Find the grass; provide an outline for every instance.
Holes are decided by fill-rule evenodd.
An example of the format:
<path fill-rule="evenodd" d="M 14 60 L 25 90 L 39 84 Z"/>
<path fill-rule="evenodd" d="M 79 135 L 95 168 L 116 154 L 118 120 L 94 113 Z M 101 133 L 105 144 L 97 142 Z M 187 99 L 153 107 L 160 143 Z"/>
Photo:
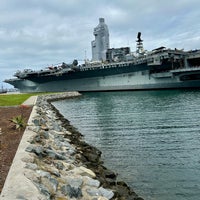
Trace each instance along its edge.
<path fill-rule="evenodd" d="M 49 93 L 28 93 L 24 94 L 10 94 L 0 95 L 0 106 L 15 106 L 20 105 L 26 100 L 30 97 L 33 96 L 45 94 L 51 94 Z"/>

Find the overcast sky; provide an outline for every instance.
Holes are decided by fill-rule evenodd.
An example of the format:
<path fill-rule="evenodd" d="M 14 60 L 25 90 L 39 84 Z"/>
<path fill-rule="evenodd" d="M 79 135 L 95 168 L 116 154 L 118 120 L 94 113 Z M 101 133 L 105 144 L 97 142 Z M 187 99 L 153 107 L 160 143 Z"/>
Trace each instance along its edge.
<path fill-rule="evenodd" d="M 200 48 L 200 1 L 198 0 L 138 0 L 0 0 L 0 85 L 5 78 L 11 78 L 14 72 L 19 69 L 28 69 L 26 68 L 38 69 L 62 62 L 70 63 L 74 59 L 83 60 L 86 58 L 91 59 L 91 42 L 94 38 L 93 33 L 93 29 L 98 25 L 100 16 L 105 18 L 105 22 L 108 26 L 110 35 L 110 46 L 115 48 L 125 46 L 130 46 L 132 51 L 135 51 L 135 42 L 138 31 L 142 32 L 142 38 L 144 41 L 144 49 L 151 50 L 160 46 L 165 46 L 171 48 L 178 48 L 187 50 Z M 5 88 L 9 85 L 3 84 Z"/>

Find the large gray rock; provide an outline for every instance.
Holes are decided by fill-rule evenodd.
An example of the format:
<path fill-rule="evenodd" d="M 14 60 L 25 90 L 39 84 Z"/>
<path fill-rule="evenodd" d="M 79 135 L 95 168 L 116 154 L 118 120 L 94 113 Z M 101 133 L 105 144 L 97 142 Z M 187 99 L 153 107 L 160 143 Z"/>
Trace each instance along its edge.
<path fill-rule="evenodd" d="M 89 188 L 86 190 L 89 195 L 92 196 L 101 196 L 105 198 L 110 200 L 114 195 L 114 193 L 110 190 L 105 189 L 101 187 L 99 188 L 91 188 L 93 187 Z"/>
<path fill-rule="evenodd" d="M 61 190 L 63 194 L 69 196 L 71 198 L 77 198 L 75 199 L 82 197 L 82 193 L 81 188 L 77 188 L 73 187 L 70 185 L 66 185 L 62 186 Z"/>
<path fill-rule="evenodd" d="M 97 188 L 100 186 L 100 182 L 99 181 L 86 176 L 84 178 L 84 184 L 88 186 L 94 187 L 98 187 Z"/>
<path fill-rule="evenodd" d="M 65 181 L 66 179 L 66 183 L 68 183 L 71 187 L 76 188 L 80 188 L 82 186 L 83 182 L 83 178 L 81 176 L 73 177 L 69 177 L 71 176 L 67 177 L 66 177 Z"/>
<path fill-rule="evenodd" d="M 43 147 L 41 146 L 33 145 L 29 145 L 26 149 L 27 152 L 35 153 L 37 156 L 41 158 L 41 157 L 45 157 L 46 155 L 46 154 Z"/>
<path fill-rule="evenodd" d="M 55 151 L 50 149 L 46 149 L 45 151 L 46 155 L 54 159 L 62 160 L 66 160 L 67 158 L 63 155 Z"/>
<path fill-rule="evenodd" d="M 110 190 L 108 190 L 102 187 L 100 187 L 99 190 L 102 196 L 108 199 L 111 199 L 114 195 L 114 193 Z"/>
<path fill-rule="evenodd" d="M 58 185 L 58 181 L 55 179 L 51 177 L 49 178 L 48 178 L 45 177 L 41 178 L 41 184 L 48 190 L 50 194 L 55 194 L 57 190 Z"/>
<path fill-rule="evenodd" d="M 41 170 L 37 170 L 37 172 L 36 170 L 37 174 L 41 175 L 39 176 L 41 177 L 45 177 L 50 178 L 51 176 L 51 174 L 49 172 Z"/>
<path fill-rule="evenodd" d="M 39 169 L 38 168 L 37 164 L 33 163 L 26 163 L 25 168 L 35 170 Z"/>
<path fill-rule="evenodd" d="M 77 167 L 70 171 L 73 173 L 77 175 L 86 176 L 90 176 L 88 177 L 95 178 L 96 176 L 96 175 L 93 171 L 82 166 L 81 167 Z"/>
<path fill-rule="evenodd" d="M 47 188 L 42 184 L 38 183 L 34 183 L 40 192 L 46 196 L 47 198 L 47 200 L 50 200 L 51 193 L 50 192 L 48 189 L 49 188 Z"/>

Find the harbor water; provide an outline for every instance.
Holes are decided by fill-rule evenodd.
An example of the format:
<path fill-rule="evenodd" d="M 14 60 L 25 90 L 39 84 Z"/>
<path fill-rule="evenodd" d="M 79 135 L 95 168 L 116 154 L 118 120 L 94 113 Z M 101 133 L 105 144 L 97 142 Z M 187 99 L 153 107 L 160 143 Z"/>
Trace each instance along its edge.
<path fill-rule="evenodd" d="M 101 150 L 104 165 L 118 173 L 118 179 L 127 182 L 130 187 L 140 196 L 147 200 L 170 200 L 174 199 L 189 200 L 200 200 L 200 90 L 166 90 L 164 91 L 147 91 L 125 92 L 115 92 L 85 93 L 80 97 L 61 101 L 53 103 L 60 112 L 84 135 L 85 141 Z"/>

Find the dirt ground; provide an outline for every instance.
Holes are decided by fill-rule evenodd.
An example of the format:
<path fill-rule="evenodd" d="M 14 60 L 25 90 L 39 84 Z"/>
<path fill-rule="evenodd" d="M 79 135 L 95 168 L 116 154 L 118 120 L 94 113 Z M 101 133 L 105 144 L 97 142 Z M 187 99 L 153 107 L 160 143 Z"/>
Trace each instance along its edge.
<path fill-rule="evenodd" d="M 17 116 L 22 114 L 26 121 L 28 120 L 31 112 L 32 111 L 32 107 L 25 107 L 19 106 L 17 107 L 0 107 L 0 193 L 1 193 L 7 174 L 11 165 L 22 136 L 24 131 L 24 129 L 20 130 L 16 130 L 14 126 L 9 120 Z"/>

